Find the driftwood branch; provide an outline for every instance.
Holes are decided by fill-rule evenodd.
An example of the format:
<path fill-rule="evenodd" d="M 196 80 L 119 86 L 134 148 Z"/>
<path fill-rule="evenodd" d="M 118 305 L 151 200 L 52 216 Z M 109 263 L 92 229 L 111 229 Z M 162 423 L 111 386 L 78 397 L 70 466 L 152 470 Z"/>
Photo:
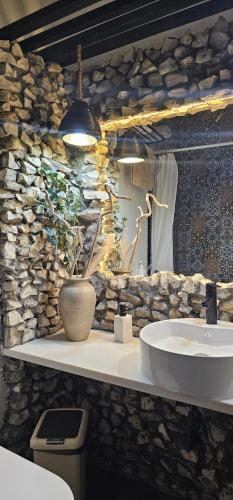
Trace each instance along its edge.
<path fill-rule="evenodd" d="M 82 231 L 84 228 L 84 226 L 76 226 L 77 230 L 78 240 L 79 243 L 79 247 L 77 251 L 76 257 L 71 267 L 70 276 L 73 276 L 75 269 L 81 253 L 83 249 L 84 243 L 83 245 Z"/>
<path fill-rule="evenodd" d="M 91 249 L 89 256 L 83 275 L 83 277 L 87 277 L 89 275 L 89 271 L 94 255 L 97 243 L 98 238 L 100 234 L 101 226 L 103 218 L 113 213 L 114 205 L 113 207 L 113 202 L 114 198 L 117 199 L 121 199 L 130 200 L 132 199 L 127 196 L 115 194 L 112 189 L 108 184 L 105 184 L 105 190 L 108 195 L 109 201 L 109 208 L 108 208 L 98 216 L 96 231 L 93 241 Z"/>
<path fill-rule="evenodd" d="M 130 245 L 126 255 L 128 256 L 131 253 L 127 270 L 131 271 L 132 266 L 135 256 L 139 240 L 140 240 L 141 233 L 142 231 L 142 227 L 144 220 L 149 218 L 152 214 L 152 202 L 159 207 L 163 207 L 168 208 L 167 204 L 160 203 L 154 195 L 150 193 L 147 193 L 146 196 L 147 212 L 144 213 L 141 207 L 139 205 L 140 214 L 138 218 L 136 220 L 136 233 L 134 238 Z"/>

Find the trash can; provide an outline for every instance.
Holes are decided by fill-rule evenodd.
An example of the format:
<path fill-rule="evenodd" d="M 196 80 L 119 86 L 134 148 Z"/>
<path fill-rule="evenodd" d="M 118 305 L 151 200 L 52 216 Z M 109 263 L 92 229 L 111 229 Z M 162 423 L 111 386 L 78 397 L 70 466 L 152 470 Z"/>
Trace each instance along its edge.
<path fill-rule="evenodd" d="M 34 462 L 40 466 L 54 473 L 62 478 L 70 487 L 73 493 L 75 500 L 84 500 L 85 496 L 85 441 L 88 418 L 88 414 L 86 410 L 73 408 L 66 408 L 64 409 L 49 409 L 42 414 L 38 422 L 31 438 L 30 445 L 33 450 Z"/>

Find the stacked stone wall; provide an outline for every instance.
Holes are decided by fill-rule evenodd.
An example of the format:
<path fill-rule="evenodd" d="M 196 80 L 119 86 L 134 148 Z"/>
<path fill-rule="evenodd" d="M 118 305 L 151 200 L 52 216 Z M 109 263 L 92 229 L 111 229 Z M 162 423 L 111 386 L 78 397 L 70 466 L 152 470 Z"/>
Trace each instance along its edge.
<path fill-rule="evenodd" d="M 133 327 L 134 335 L 138 336 L 142 328 L 151 322 L 172 319 L 192 317 L 206 318 L 206 308 L 202 305 L 205 300 L 206 294 L 206 283 L 211 281 L 198 274 L 191 276 L 185 276 L 181 274 L 175 274 L 170 272 L 162 271 L 149 277 L 137 276 L 114 276 L 110 277 L 103 274 L 96 275 L 92 280 L 97 292 L 97 302 L 94 326 L 98 329 L 113 331 L 113 327 L 114 315 L 117 314 L 119 302 L 126 303 L 127 308 L 133 319 Z M 229 321 L 233 321 L 233 282 L 227 283 L 217 283 L 218 309 L 218 316 L 220 320 Z"/>
<path fill-rule="evenodd" d="M 137 49 L 131 46 L 127 52 L 114 54 L 103 66 L 95 68 L 86 75 L 84 82 L 86 99 L 103 118 L 113 118 L 122 115 L 126 116 L 150 109 L 164 109 L 207 98 L 211 95 L 222 95 L 231 93 L 232 89 L 233 39 L 233 23 L 229 23 L 224 17 L 220 17 L 216 24 L 199 33 L 192 33 L 186 30 L 180 38 L 168 37 L 161 41 L 161 48 Z"/>

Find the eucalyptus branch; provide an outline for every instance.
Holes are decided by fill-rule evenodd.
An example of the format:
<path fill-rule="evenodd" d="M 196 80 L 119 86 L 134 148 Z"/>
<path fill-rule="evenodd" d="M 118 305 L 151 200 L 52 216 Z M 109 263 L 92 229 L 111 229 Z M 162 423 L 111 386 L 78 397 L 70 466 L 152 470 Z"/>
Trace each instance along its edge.
<path fill-rule="evenodd" d="M 107 209 L 99 215 L 97 222 L 96 232 L 93 241 L 91 249 L 89 256 L 83 275 L 83 277 L 87 277 L 94 255 L 97 243 L 98 238 L 100 234 L 101 226 L 103 218 L 113 213 L 114 205 L 113 207 L 113 202 L 114 198 L 119 199 L 131 200 L 132 199 L 127 196 L 121 195 L 116 194 L 108 184 L 105 184 L 105 190 L 108 195 L 110 205 L 108 209 Z"/>
<path fill-rule="evenodd" d="M 51 211 L 53 216 L 63 223 L 70 231 L 71 227 L 67 221 L 62 217 L 58 214 L 56 213 L 52 202 L 48 192 L 49 191 L 45 190 L 46 199 L 49 207 Z"/>
<path fill-rule="evenodd" d="M 47 190 L 45 190 L 46 200 L 54 218 L 60 221 L 69 231 L 76 239 L 78 236 L 78 242 L 79 248 L 76 255 L 75 259 L 69 271 L 70 278 L 71 277 L 72 277 L 79 258 L 81 252 L 83 248 L 82 229 L 84 229 L 84 226 L 72 226 L 61 216 L 57 213 L 56 213 L 51 199 Z M 56 246 L 56 253 L 57 251 L 57 244 Z"/>

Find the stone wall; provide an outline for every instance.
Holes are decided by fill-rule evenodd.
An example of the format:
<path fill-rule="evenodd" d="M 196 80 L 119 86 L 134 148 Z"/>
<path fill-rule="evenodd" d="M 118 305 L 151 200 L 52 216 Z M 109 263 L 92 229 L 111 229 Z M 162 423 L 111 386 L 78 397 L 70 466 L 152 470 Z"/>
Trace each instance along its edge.
<path fill-rule="evenodd" d="M 65 87 L 64 75 L 59 64 L 45 64 L 41 57 L 31 53 L 26 58 L 17 43 L 0 41 L 0 101 L 1 105 L 0 116 L 1 123 L 0 132 L 0 194 L 1 204 L 0 213 L 1 235 L 0 245 L 1 283 L 2 292 L 1 303 L 5 340 L 6 345 L 10 346 L 30 340 L 49 328 L 56 329 L 60 320 L 57 314 L 57 293 L 50 290 L 61 283 L 62 273 L 54 268 L 51 249 L 46 241 L 42 231 L 42 225 L 36 211 L 36 202 L 44 198 L 43 190 L 45 186 L 40 173 L 40 167 L 43 162 L 60 169 L 66 169 L 68 158 L 62 140 L 54 134 L 66 109 L 70 102 L 69 96 L 73 89 Z"/>
<path fill-rule="evenodd" d="M 65 165 L 55 160 L 41 156 L 32 156 L 25 152 L 17 150 L 1 154 L 0 159 L 0 175 L 2 188 L 0 214 L 1 237 L 0 242 L 0 265 L 2 294 L 1 295 L 3 326 L 6 346 L 10 347 L 56 331 L 61 327 L 60 317 L 58 311 L 58 294 L 66 274 L 63 262 L 64 255 L 59 250 L 56 260 L 54 249 L 48 241 L 42 225 L 45 182 L 39 171 L 42 164 L 62 173 L 67 179 L 71 190 L 76 193 L 80 200 L 80 220 L 86 229 L 83 231 L 84 237 L 84 250 L 80 258 L 79 265 L 80 270 L 86 259 L 86 252 L 90 247 L 95 227 L 95 222 L 102 204 L 101 195 L 105 199 L 106 193 L 95 191 L 95 187 L 98 183 L 98 173 L 96 169 L 96 156 L 92 154 L 78 155 L 74 158 L 69 158 L 69 164 Z"/>
<path fill-rule="evenodd" d="M 58 313 L 58 294 L 66 273 L 62 263 L 63 255 L 58 256 L 58 262 L 54 258 L 54 250 L 46 238 L 41 221 L 44 208 L 38 207 L 38 200 L 43 206 L 45 184 L 39 169 L 44 165 L 62 173 L 67 179 L 71 190 L 76 193 L 80 200 L 80 221 L 85 227 L 84 236 L 85 242 L 79 265 L 81 269 L 86 259 L 86 252 L 90 247 L 96 220 L 107 196 L 103 191 L 104 173 L 101 180 L 97 165 L 99 161 L 94 149 L 87 153 L 66 148 L 61 138 L 57 133 L 61 118 L 69 105 L 73 95 L 72 74 L 64 70 L 57 64 L 45 64 L 42 58 L 35 54 L 29 54 L 25 57 L 18 44 L 0 40 L 0 202 L 0 226 L 1 230 L 0 247 L 1 301 L 3 331 L 6 346 L 10 347 L 56 331 L 61 325 L 60 317 Z"/>
<path fill-rule="evenodd" d="M 97 302 L 94 327 L 97 328 L 112 331 L 114 316 L 118 309 L 119 302 L 125 302 L 129 312 L 133 318 L 133 323 L 134 335 L 138 336 L 142 327 L 146 326 L 149 322 L 188 317 L 191 315 L 204 318 L 206 314 L 206 310 L 202 305 L 205 299 L 206 293 L 206 284 L 209 280 L 198 274 L 191 276 L 180 275 L 164 271 L 148 277 L 130 276 L 125 275 L 121 276 L 108 277 L 100 274 L 91 279 L 97 291 Z M 218 307 L 220 320 L 233 321 L 233 282 L 230 283 L 218 283 L 218 291 L 217 293 L 219 301 Z"/>
<path fill-rule="evenodd" d="M 164 40 L 160 49 L 149 48 L 144 50 L 131 48 L 124 54 L 114 54 L 104 67 L 97 68 L 86 76 L 84 81 L 85 87 L 85 93 L 87 100 L 103 118 L 132 115 L 142 110 L 167 108 L 201 99 L 218 91 L 222 93 L 232 89 L 233 37 L 233 24 L 230 24 L 221 16 L 216 24 L 203 32 L 196 34 L 187 31 L 178 39 L 171 37 Z"/>
<path fill-rule="evenodd" d="M 68 73 L 63 71 L 59 64 L 46 64 L 41 57 L 35 54 L 29 54 L 25 57 L 20 47 L 17 43 L 1 40 L 0 45 L 0 100 L 1 104 L 0 117 L 1 121 L 0 136 L 0 148 L 8 150 L 26 150 L 33 156 L 43 156 L 67 163 L 66 153 L 62 139 L 53 134 L 58 128 L 63 115 L 71 101 L 73 86 L 65 82 L 71 80 Z"/>
<path fill-rule="evenodd" d="M 183 500 L 233 500 L 232 472 L 233 450 L 232 446 L 233 434 L 233 420 L 232 416 L 192 407 L 193 413 L 191 419 L 189 413 L 190 407 L 184 404 L 171 401 L 100 382 L 76 378 L 74 382 L 77 394 L 76 403 L 89 411 L 90 417 L 88 436 L 88 447 L 89 457 L 101 467 L 125 474 Z"/>

